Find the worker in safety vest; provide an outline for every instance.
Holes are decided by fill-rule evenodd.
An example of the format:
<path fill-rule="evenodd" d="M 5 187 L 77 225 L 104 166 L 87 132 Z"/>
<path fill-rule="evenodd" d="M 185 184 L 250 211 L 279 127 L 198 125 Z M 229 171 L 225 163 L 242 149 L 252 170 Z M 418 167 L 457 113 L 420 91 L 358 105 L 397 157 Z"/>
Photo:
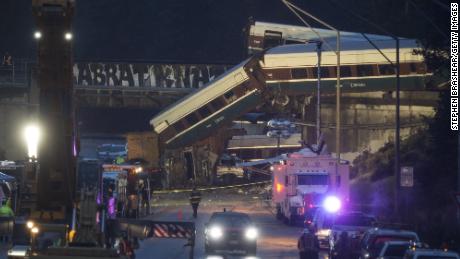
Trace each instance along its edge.
<path fill-rule="evenodd" d="M 6 200 L 2 200 L 2 206 L 0 208 L 0 217 L 14 217 L 14 213 L 12 209 L 7 205 L 7 201 Z"/>
<path fill-rule="evenodd" d="M 193 209 L 193 217 L 196 218 L 197 218 L 197 212 L 199 204 L 201 200 L 201 193 L 198 191 L 197 191 L 196 187 L 194 187 L 190 195 L 189 199 Z"/>

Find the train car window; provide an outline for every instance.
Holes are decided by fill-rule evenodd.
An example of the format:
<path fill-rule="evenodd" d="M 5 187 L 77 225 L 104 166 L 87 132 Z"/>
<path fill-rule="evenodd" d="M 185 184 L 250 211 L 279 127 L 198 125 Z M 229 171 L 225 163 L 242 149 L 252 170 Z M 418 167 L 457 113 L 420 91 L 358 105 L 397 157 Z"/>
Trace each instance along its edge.
<path fill-rule="evenodd" d="M 291 69 L 291 75 L 292 79 L 303 79 L 307 78 L 307 72 L 306 68 L 295 68 Z"/>
<path fill-rule="evenodd" d="M 357 72 L 358 76 L 371 76 L 373 75 L 372 66 L 373 65 L 357 65 Z"/>
<path fill-rule="evenodd" d="M 181 120 L 177 121 L 177 122 L 173 124 L 173 126 L 176 132 L 179 133 L 181 132 L 186 128 L 182 122 L 182 120 Z"/>
<path fill-rule="evenodd" d="M 381 75 L 393 75 L 395 74 L 395 70 L 392 65 L 388 64 L 383 64 L 385 65 L 378 65 L 379 69 L 380 76 Z"/>
<path fill-rule="evenodd" d="M 212 112 L 207 105 L 207 104 L 205 105 L 198 110 L 198 112 L 202 118 L 205 118 L 212 114 Z"/>
<path fill-rule="evenodd" d="M 282 32 L 266 30 L 264 34 L 264 49 L 266 49 L 281 45 L 282 43 Z"/>
<path fill-rule="evenodd" d="M 410 74 L 411 73 L 415 73 L 417 72 L 417 68 L 416 63 L 409 63 Z"/>
<path fill-rule="evenodd" d="M 286 45 L 291 44 L 302 44 L 306 42 L 304 41 L 292 39 L 287 39 L 285 42 Z"/>
<path fill-rule="evenodd" d="M 214 109 L 215 110 L 217 111 L 218 110 L 225 106 L 225 104 L 221 98 L 219 97 L 215 99 L 210 103 Z"/>
<path fill-rule="evenodd" d="M 400 66 L 400 74 L 409 74 L 411 73 L 410 69 L 411 71 L 410 64 L 408 63 L 401 63 Z"/>
<path fill-rule="evenodd" d="M 417 72 L 418 74 L 422 74 L 426 73 L 426 67 L 424 63 L 416 63 Z"/>
<path fill-rule="evenodd" d="M 349 66 L 341 66 L 340 69 L 340 76 L 343 77 L 350 77 L 352 76 L 351 67 Z"/>
<path fill-rule="evenodd" d="M 233 91 L 231 90 L 227 92 L 224 95 L 224 97 L 227 101 L 232 102 L 236 99 L 236 97 Z"/>
<path fill-rule="evenodd" d="M 320 67 L 320 74 L 321 78 L 327 78 L 331 77 L 329 69 L 329 67 Z M 312 70 L 314 78 L 317 78 L 318 74 L 317 73 L 317 67 L 316 67 Z"/>
<path fill-rule="evenodd" d="M 199 118 L 195 115 L 197 114 L 192 113 L 190 114 L 187 116 L 186 115 L 186 120 L 189 125 L 193 125 L 199 121 Z"/>

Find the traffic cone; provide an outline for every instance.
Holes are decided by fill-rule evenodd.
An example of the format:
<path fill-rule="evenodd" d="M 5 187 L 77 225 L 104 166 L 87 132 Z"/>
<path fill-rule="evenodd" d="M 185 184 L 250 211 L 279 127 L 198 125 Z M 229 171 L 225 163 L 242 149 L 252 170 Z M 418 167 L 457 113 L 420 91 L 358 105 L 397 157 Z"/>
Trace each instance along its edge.
<path fill-rule="evenodd" d="M 179 209 L 177 216 L 178 220 L 182 220 L 183 216 L 182 209 Z"/>

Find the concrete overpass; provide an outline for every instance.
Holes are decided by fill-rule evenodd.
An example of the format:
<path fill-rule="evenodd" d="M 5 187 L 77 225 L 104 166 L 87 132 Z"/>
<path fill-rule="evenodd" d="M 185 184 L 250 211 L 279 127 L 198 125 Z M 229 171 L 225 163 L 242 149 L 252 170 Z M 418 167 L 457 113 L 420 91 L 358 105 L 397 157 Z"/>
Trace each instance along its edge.
<path fill-rule="evenodd" d="M 200 64 L 150 63 L 76 62 L 73 68 L 76 104 L 78 107 L 91 110 L 99 108 L 112 109 L 116 112 L 117 109 L 136 108 L 152 111 L 159 111 L 185 95 L 201 87 L 232 66 L 221 64 Z M 347 137 L 343 144 L 344 153 L 356 154 L 367 148 L 374 150 L 393 137 L 394 119 L 395 92 L 364 92 L 360 88 L 359 92 L 342 94 L 343 124 L 350 126 L 346 130 Z M 38 91 L 35 81 L 34 68 L 34 63 L 29 61 L 16 61 L 15 67 L 1 67 L 0 72 L 0 149 L 4 150 L 7 159 L 21 159 L 25 148 L 19 145 L 23 141 L 18 131 L 38 107 L 37 103 Z M 437 102 L 437 92 L 429 91 L 403 92 L 401 96 L 401 117 L 404 128 L 402 134 L 406 136 L 421 126 L 420 115 L 432 116 Z M 333 125 L 325 125 L 332 123 L 335 104 L 335 98 L 331 96 L 325 96 L 322 100 L 323 118 L 326 135 L 333 135 Z M 304 101 L 298 100 L 289 108 L 302 112 L 296 104 Z M 107 128 L 117 129 L 117 126 L 107 122 Z M 314 114 L 314 108 L 310 112 L 308 106 L 305 112 Z M 146 122 L 151 118 L 146 116 Z"/>
<path fill-rule="evenodd" d="M 104 62 L 76 62 L 73 68 L 75 93 L 78 105 L 84 107 L 131 107 L 160 108 L 170 104 L 171 102 L 204 85 L 225 71 L 232 65 L 216 64 L 186 64 L 164 63 L 126 63 Z M 26 94 L 33 96 L 36 86 L 34 71 L 35 62 L 20 59 L 14 66 L 0 66 L 0 98 L 11 97 L 16 97 Z"/>

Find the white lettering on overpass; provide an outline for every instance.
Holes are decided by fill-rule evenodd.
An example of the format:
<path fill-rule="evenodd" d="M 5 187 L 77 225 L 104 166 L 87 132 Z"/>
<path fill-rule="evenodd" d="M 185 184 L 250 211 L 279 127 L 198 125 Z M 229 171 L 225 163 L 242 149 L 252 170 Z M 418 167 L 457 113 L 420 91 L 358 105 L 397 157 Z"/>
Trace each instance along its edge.
<path fill-rule="evenodd" d="M 171 64 L 146 64 L 136 63 L 132 64 L 124 63 L 76 63 L 73 68 L 74 82 L 76 86 L 93 86 L 98 88 L 106 86 L 109 87 L 139 87 L 172 88 L 199 88 L 225 72 L 231 66 L 221 65 Z"/>

